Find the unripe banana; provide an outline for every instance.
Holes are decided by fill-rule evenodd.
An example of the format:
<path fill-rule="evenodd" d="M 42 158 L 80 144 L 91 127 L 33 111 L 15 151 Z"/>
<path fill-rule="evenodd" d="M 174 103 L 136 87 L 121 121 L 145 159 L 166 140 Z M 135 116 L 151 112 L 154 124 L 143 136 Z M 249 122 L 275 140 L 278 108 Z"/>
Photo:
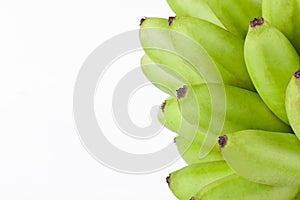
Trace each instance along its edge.
<path fill-rule="evenodd" d="M 299 16 L 300 10 L 300 0 L 263 0 L 262 3 L 262 12 L 264 19 L 268 21 L 269 22 L 283 33 L 291 42 L 298 52 L 299 54 L 300 52 L 300 14 Z"/>
<path fill-rule="evenodd" d="M 296 135 L 300 140 L 300 70 L 298 70 L 294 75 L 290 81 L 287 87 L 286 94 L 286 109 L 288 118 L 291 126 Z"/>
<path fill-rule="evenodd" d="M 213 147 L 216 144 L 219 134 L 247 129 L 258 129 L 272 131 L 292 132 L 291 131 L 290 127 L 277 118 L 264 103 L 260 98 L 258 94 L 254 92 L 236 87 L 211 83 L 209 84 L 202 84 L 197 86 L 180 88 L 185 91 L 185 96 L 179 99 L 179 103 L 183 118 L 193 125 L 198 126 L 198 130 L 203 133 L 207 133 L 200 153 L 200 157 L 205 156 Z"/>
<path fill-rule="evenodd" d="M 295 49 L 286 37 L 277 29 L 271 25 L 262 18 L 252 20 L 245 42 L 244 50 L 246 64 L 248 71 L 257 90 L 263 100 L 270 109 L 283 121 L 288 124 L 288 121 L 285 106 L 285 98 L 286 88 L 292 74 L 296 71 L 299 64 L 299 57 Z"/>
<path fill-rule="evenodd" d="M 247 35 L 248 25 L 249 21 L 253 19 L 254 17 L 261 16 L 261 0 L 243 0 L 242 2 L 239 0 L 206 0 L 207 3 L 218 18 L 226 28 L 229 31 L 234 34 L 243 38 Z"/>
<path fill-rule="evenodd" d="M 290 134 L 277 132 L 271 132 L 259 130 L 244 130 L 232 133 L 227 133 L 219 138 L 219 144 L 223 157 L 227 163 L 236 173 L 238 175 L 251 181 L 264 184 L 276 186 L 295 185 L 300 185 L 300 142 L 294 134 Z"/>
<path fill-rule="evenodd" d="M 167 182 L 171 190 L 178 199 L 183 200 L 187 200 L 195 194 L 201 188 L 215 181 L 230 175 L 234 173 L 227 165 L 224 161 L 217 161 L 215 162 L 201 163 L 193 164 L 172 173 L 167 177 Z"/>
<path fill-rule="evenodd" d="M 148 57 L 150 56 L 144 55 L 141 60 L 141 67 L 144 74 L 156 87 L 165 92 L 171 95 L 176 95 L 176 89 L 180 87 L 181 85 L 185 84 L 184 82 L 173 76 L 169 73 L 162 69 L 166 68 L 161 65 L 157 64 Z"/>
<path fill-rule="evenodd" d="M 251 90 L 255 90 L 247 70 L 245 63 L 243 50 L 244 40 L 235 36 L 229 32 L 209 22 L 197 18 L 187 17 L 176 17 L 172 22 L 170 26 L 172 31 L 171 32 L 172 39 L 177 52 L 188 60 L 193 64 L 195 64 L 204 78 L 211 75 L 212 72 L 204 74 L 203 72 L 205 65 L 203 61 L 202 55 L 206 53 L 211 57 L 216 65 L 217 72 L 222 76 L 224 83 L 240 87 Z"/>
<path fill-rule="evenodd" d="M 193 196 L 190 200 L 221 200 L 219 199 L 226 200 L 285 200 L 291 200 L 295 198 L 300 189 L 300 186 L 272 186 L 261 184 L 255 183 L 242 178 L 234 174 L 218 180 L 208 185 L 201 189 L 197 194 Z"/>
<path fill-rule="evenodd" d="M 205 1 L 206 0 L 167 0 L 168 3 L 171 8 L 175 13 L 178 16 L 189 16 L 202 19 L 208 21 L 217 25 L 223 28 L 224 28 L 223 24 L 220 21 L 215 15 Z"/>
<path fill-rule="evenodd" d="M 148 56 L 168 73 L 180 80 L 188 84 L 199 84 L 204 82 L 201 76 L 194 67 L 184 60 L 177 55 L 172 43 L 170 36 L 169 24 L 167 19 L 159 18 L 147 18 L 142 21 L 140 29 L 140 38 L 141 44 L 144 50 Z"/>
<path fill-rule="evenodd" d="M 192 141 L 189 140 L 181 136 L 176 137 L 175 139 L 177 148 L 180 154 L 186 163 L 189 164 L 199 163 L 217 161 L 223 160 L 219 147 L 216 144 L 214 147 L 205 158 L 200 159 L 199 155 L 201 147 L 205 137 L 205 135 L 200 133 L 197 133 L 194 140 Z"/>

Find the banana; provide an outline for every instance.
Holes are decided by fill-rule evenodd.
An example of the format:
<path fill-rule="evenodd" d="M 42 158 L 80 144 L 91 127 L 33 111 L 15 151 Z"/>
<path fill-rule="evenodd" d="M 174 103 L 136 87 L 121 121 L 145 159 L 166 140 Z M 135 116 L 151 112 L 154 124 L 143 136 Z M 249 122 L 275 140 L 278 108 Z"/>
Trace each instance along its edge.
<path fill-rule="evenodd" d="M 227 165 L 224 161 L 214 161 L 216 162 L 201 163 L 193 164 L 183 168 L 170 174 L 167 178 L 167 182 L 171 190 L 178 199 L 182 200 L 189 199 L 193 195 L 201 188 L 217 180 L 227 176 L 233 174 L 233 172 Z"/>
<path fill-rule="evenodd" d="M 265 200 L 291 200 L 295 198 L 300 189 L 300 186 L 272 186 L 261 184 L 255 183 L 242 178 L 234 174 L 218 180 L 202 188 L 197 194 L 193 196 L 190 200 L 221 200 L 219 199 L 226 200 L 260 200 L 258 199 Z"/>
<path fill-rule="evenodd" d="M 202 19 L 208 21 L 217 25 L 223 28 L 224 28 L 223 24 L 220 21 L 215 15 L 213 12 L 204 0 L 167 0 L 168 3 L 171 9 L 175 12 L 177 16 L 189 16 Z"/>
<path fill-rule="evenodd" d="M 268 107 L 283 121 L 288 124 L 288 120 L 285 107 L 285 98 L 286 88 L 292 74 L 296 71 L 299 64 L 299 57 L 295 49 L 286 37 L 277 29 L 271 25 L 262 18 L 252 20 L 251 22 L 247 36 L 245 40 L 244 53 L 246 63 L 248 71 L 259 94 Z"/>
<path fill-rule="evenodd" d="M 287 87 L 286 92 L 286 109 L 288 118 L 291 126 L 299 140 L 300 140 L 300 70 L 298 70 L 294 75 L 290 81 Z"/>
<path fill-rule="evenodd" d="M 156 87 L 165 92 L 171 95 L 176 95 L 176 90 L 177 88 L 186 83 L 173 76 L 169 73 L 167 71 L 163 70 L 165 68 L 161 65 L 157 64 L 153 61 L 151 60 L 149 56 L 145 55 L 144 55 L 141 60 L 141 67 L 144 74 Z"/>
<path fill-rule="evenodd" d="M 292 132 L 291 128 L 276 117 L 263 102 L 257 93 L 247 90 L 232 86 L 209 83 L 191 87 L 186 87 L 185 96 L 177 101 L 179 101 L 180 110 L 184 119 L 191 124 L 198 126 L 198 130 L 203 133 L 206 133 L 206 137 L 202 145 L 200 152 L 200 158 L 205 157 L 212 148 L 216 144 L 218 136 L 223 133 L 239 131 L 245 129 L 258 129 L 272 131 Z"/>
<path fill-rule="evenodd" d="M 175 139 L 176 145 L 179 152 L 182 157 L 187 164 L 201 163 L 206 162 L 218 161 L 223 160 L 223 158 L 217 145 L 216 144 L 212 150 L 211 150 L 207 156 L 201 159 L 200 159 L 199 155 L 201 147 L 202 144 L 205 137 L 204 134 L 198 133 L 193 141 L 191 141 L 181 136 L 177 136 Z"/>
<path fill-rule="evenodd" d="M 147 18 L 141 21 L 140 33 L 140 41 L 143 48 L 147 55 L 157 64 L 165 71 L 176 78 L 188 84 L 199 84 L 205 82 L 201 76 L 194 67 L 184 60 L 177 55 L 172 43 L 170 36 L 169 24 L 167 19 L 159 18 Z"/>
<path fill-rule="evenodd" d="M 236 173 L 238 175 L 251 181 L 263 184 L 276 186 L 295 185 L 300 185 L 300 142 L 294 134 L 290 134 L 278 132 L 273 132 L 258 130 L 244 130 L 220 136 L 218 141 L 223 157 L 227 163 Z"/>
<path fill-rule="evenodd" d="M 263 0 L 262 3 L 262 14 L 265 20 L 269 22 L 283 33 L 290 41 L 294 46 L 298 52 L 299 54 L 300 52 L 300 14 L 299 16 L 300 8 L 300 0 Z"/>
<path fill-rule="evenodd" d="M 203 54 L 208 54 L 215 64 L 218 73 L 220 73 L 224 83 L 240 87 L 251 90 L 255 90 L 247 70 L 245 63 L 243 50 L 244 40 L 233 35 L 229 32 L 207 21 L 191 17 L 177 17 L 170 22 L 172 22 L 170 26 L 171 30 L 171 35 L 176 51 L 190 62 L 196 66 L 203 77 L 211 76 L 212 72 L 208 73 L 204 73 Z"/>
<path fill-rule="evenodd" d="M 207 3 L 218 18 L 226 28 L 228 31 L 242 38 L 246 36 L 248 28 L 248 25 L 249 21 L 253 19 L 255 17 L 263 15 L 261 14 L 262 0 L 245 0 L 241 2 L 240 0 L 206 0 Z"/>

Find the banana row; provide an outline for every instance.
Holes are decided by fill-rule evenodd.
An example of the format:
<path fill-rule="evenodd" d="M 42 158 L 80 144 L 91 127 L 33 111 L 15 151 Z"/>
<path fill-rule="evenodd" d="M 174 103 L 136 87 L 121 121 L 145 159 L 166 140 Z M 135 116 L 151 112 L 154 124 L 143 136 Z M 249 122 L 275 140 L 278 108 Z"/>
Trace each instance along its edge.
<path fill-rule="evenodd" d="M 157 88 L 171 95 L 162 105 L 157 117 L 164 126 L 178 134 L 174 140 L 177 146 L 178 151 L 188 166 L 170 174 L 167 179 L 170 189 L 179 200 L 217 199 L 282 200 L 300 199 L 300 61 L 299 57 L 300 47 L 300 0 L 246 0 L 242 2 L 235 0 L 220 1 L 216 0 L 166 0 L 177 17 L 161 18 L 145 18 L 141 20 L 140 37 L 141 44 L 146 54 L 142 57 L 141 64 L 144 74 Z"/>

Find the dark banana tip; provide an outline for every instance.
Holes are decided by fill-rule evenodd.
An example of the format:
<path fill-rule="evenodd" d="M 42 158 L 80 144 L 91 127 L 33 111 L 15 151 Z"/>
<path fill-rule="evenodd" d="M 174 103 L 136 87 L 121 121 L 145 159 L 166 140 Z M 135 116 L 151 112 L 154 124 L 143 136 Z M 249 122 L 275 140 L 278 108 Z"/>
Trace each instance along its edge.
<path fill-rule="evenodd" d="M 226 135 L 222 136 L 220 136 L 218 142 L 220 148 L 224 148 L 227 143 L 228 139 Z"/>
<path fill-rule="evenodd" d="M 173 140 L 173 143 L 177 144 L 176 143 L 176 136 Z"/>
<path fill-rule="evenodd" d="M 141 26 L 143 22 L 148 18 L 146 17 L 144 17 L 140 19 L 140 24 L 139 25 Z"/>
<path fill-rule="evenodd" d="M 168 20 L 169 27 L 170 26 L 171 26 L 173 22 L 176 18 L 176 16 L 170 16 Z"/>
<path fill-rule="evenodd" d="M 260 26 L 264 23 L 264 19 L 262 17 L 260 18 L 254 18 L 254 20 L 250 21 L 250 26 L 253 28 L 257 27 L 255 26 Z"/>
<path fill-rule="evenodd" d="M 166 181 L 169 186 L 170 184 L 171 178 L 171 174 L 168 174 L 170 175 L 166 177 Z"/>
<path fill-rule="evenodd" d="M 195 197 L 191 197 L 190 200 L 196 200 L 196 198 Z"/>
<path fill-rule="evenodd" d="M 164 111 L 167 103 L 166 99 L 161 105 L 161 107 L 160 107 L 163 113 Z"/>
<path fill-rule="evenodd" d="M 300 77 L 300 69 L 298 70 L 294 73 L 294 77 L 297 79 L 299 79 Z"/>
<path fill-rule="evenodd" d="M 185 84 L 183 87 L 176 90 L 177 94 L 177 98 L 180 99 L 184 97 L 185 97 L 187 91 L 187 87 Z"/>

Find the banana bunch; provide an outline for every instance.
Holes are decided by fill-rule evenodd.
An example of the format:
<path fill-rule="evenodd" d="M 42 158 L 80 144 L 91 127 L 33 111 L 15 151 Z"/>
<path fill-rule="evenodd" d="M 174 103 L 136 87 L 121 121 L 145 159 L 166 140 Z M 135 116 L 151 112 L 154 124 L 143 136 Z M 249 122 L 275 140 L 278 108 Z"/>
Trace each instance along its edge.
<path fill-rule="evenodd" d="M 168 187 L 179 200 L 217 199 L 266 200 L 295 200 L 300 199 L 300 34 L 300 0 L 247 0 L 243 1 L 233 0 L 166 0 L 177 17 L 161 18 L 143 18 L 140 22 L 140 41 L 145 53 L 141 60 L 141 66 L 145 76 L 158 88 L 171 96 L 162 103 L 158 118 L 165 127 L 178 134 L 174 140 L 177 146 L 178 151 L 188 166 L 171 173 L 167 178 Z"/>

